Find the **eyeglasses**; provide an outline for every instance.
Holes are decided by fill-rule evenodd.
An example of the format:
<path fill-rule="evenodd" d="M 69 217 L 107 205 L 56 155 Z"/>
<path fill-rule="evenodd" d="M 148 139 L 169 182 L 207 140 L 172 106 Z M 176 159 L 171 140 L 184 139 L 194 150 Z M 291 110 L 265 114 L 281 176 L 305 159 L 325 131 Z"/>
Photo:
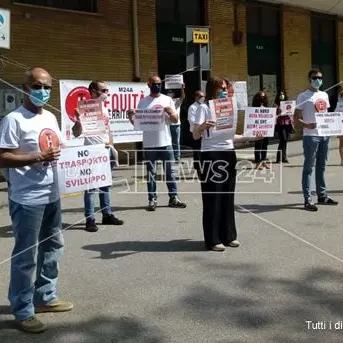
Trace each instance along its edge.
<path fill-rule="evenodd" d="M 227 91 L 227 87 L 221 87 L 222 92 L 223 91 Z"/>
<path fill-rule="evenodd" d="M 321 76 L 313 76 L 312 75 L 311 80 L 321 80 L 324 78 Z"/>
<path fill-rule="evenodd" d="M 30 86 L 31 89 L 38 90 L 44 89 L 45 90 L 51 90 L 52 88 L 52 86 L 48 85 L 46 85 L 34 84 Z"/>
<path fill-rule="evenodd" d="M 108 93 L 109 91 L 109 89 L 98 89 L 97 91 L 100 93 Z"/>

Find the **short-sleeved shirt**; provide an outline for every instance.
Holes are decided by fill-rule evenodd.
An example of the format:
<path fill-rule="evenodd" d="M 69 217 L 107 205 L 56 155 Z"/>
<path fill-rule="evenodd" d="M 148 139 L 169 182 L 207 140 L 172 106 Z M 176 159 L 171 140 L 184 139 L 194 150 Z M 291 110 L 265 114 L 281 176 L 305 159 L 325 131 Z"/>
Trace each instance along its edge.
<path fill-rule="evenodd" d="M 314 92 L 309 90 L 306 90 L 298 95 L 296 102 L 296 108 L 302 111 L 303 118 L 304 122 L 311 123 L 316 123 L 315 113 L 322 112 L 328 112 L 330 105 L 329 98 L 327 93 L 323 91 L 318 91 Z M 303 136 L 318 136 L 318 129 L 313 129 L 303 128 Z"/>
<path fill-rule="evenodd" d="M 195 115 L 197 110 L 200 105 L 201 104 L 196 101 L 189 107 L 188 112 L 188 119 L 190 127 L 190 132 L 192 132 L 193 134 L 194 129 Z"/>
<path fill-rule="evenodd" d="M 153 148 L 171 146 L 172 144 L 170 129 L 170 123 L 169 116 L 165 113 L 166 118 L 165 123 L 162 130 L 158 131 L 143 131 L 143 148 Z M 169 107 L 176 112 L 173 99 L 161 93 L 158 97 L 151 97 L 150 95 L 140 100 L 138 104 L 137 109 L 157 109 Z"/>
<path fill-rule="evenodd" d="M 0 148 L 5 149 L 18 149 L 23 153 L 33 153 L 48 149 L 50 146 L 59 147 L 62 143 L 62 135 L 55 116 L 49 111 L 45 110 L 40 114 L 33 113 L 22 106 L 4 117 L 1 123 Z M 17 203 L 25 205 L 39 205 L 48 204 L 57 201 L 60 197 L 58 185 L 57 162 L 38 162 L 27 166 L 7 169 L 6 176 L 9 186 L 9 196 L 11 200 Z"/>
<path fill-rule="evenodd" d="M 180 125 L 181 125 L 180 112 L 181 114 L 181 106 L 182 104 L 180 98 L 176 98 L 174 99 L 173 99 L 176 112 L 178 116 L 178 122 L 176 123 L 170 123 L 171 126 Z"/>
<path fill-rule="evenodd" d="M 234 129 L 228 130 L 209 130 L 209 132 L 205 131 L 203 134 L 201 144 L 201 151 L 223 151 L 227 150 L 234 149 L 233 136 L 234 138 Z M 212 119 L 211 112 L 209 107 L 206 103 L 200 105 L 195 113 L 194 124 L 201 125 L 204 121 Z"/>

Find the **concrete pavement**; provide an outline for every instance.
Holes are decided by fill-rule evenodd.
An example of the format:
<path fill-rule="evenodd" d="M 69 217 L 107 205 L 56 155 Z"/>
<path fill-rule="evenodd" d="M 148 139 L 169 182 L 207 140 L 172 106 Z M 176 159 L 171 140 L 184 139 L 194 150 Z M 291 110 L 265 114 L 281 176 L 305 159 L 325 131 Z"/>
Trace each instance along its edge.
<path fill-rule="evenodd" d="M 201 223 L 201 197 L 198 183 L 187 178 L 179 182 L 180 197 L 188 203 L 186 211 L 166 208 L 167 194 L 160 195 L 158 209 L 154 214 L 144 211 L 146 204 L 145 183 L 136 182 L 133 167 L 116 171 L 116 180 L 120 180 L 112 190 L 113 205 L 118 216 L 126 221 L 123 227 L 102 227 L 98 233 L 92 234 L 82 230 L 83 226 L 73 224 L 83 220 L 82 196 L 63 199 L 63 217 L 65 225 L 65 252 L 61 266 L 60 291 L 63 298 L 74 301 L 75 307 L 71 313 L 38 315 L 51 327 L 46 333 L 34 337 L 17 331 L 13 327 L 12 317 L 8 313 L 7 290 L 9 278 L 9 258 L 13 243 L 9 226 L 8 209 L 4 206 L 0 210 L 1 225 L 0 236 L 0 269 L 0 342 L 99 343 L 115 342 L 122 343 L 197 343 L 201 342 L 230 343 L 342 342 L 343 328 L 338 325 L 343 319 L 342 287 L 343 283 L 343 263 L 341 217 L 343 203 L 342 168 L 339 164 L 338 150 L 332 149 L 326 174 L 328 190 L 341 204 L 336 207 L 321 207 L 317 213 L 304 212 L 300 189 L 301 167 L 301 142 L 291 142 L 289 148 L 291 165 L 273 166 L 270 175 L 252 171 L 243 162 L 238 180 L 236 202 L 238 235 L 243 246 L 220 253 L 203 251 Z M 326 330 L 313 330 L 308 321 L 326 321 Z M 252 149 L 238 152 L 241 158 L 252 158 Z M 3 186 L 0 197 L 4 205 L 8 198 Z M 165 192 L 166 186 L 161 184 L 158 189 Z M 337 141 L 333 140 L 333 148 L 337 148 Z"/>

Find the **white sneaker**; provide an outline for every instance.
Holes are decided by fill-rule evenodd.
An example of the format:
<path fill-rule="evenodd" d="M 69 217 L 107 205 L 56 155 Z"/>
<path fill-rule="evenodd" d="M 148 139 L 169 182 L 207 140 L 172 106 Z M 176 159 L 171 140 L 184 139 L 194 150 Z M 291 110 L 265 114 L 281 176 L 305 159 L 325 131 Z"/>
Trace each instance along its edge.
<path fill-rule="evenodd" d="M 232 241 L 227 245 L 230 247 L 239 247 L 240 246 L 240 242 L 238 240 L 234 240 Z"/>

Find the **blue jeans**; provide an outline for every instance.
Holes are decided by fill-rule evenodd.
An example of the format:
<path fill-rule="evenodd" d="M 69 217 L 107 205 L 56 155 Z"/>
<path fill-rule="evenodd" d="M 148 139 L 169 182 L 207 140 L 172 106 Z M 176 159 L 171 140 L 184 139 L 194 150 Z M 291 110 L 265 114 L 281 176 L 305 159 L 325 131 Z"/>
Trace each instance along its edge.
<path fill-rule="evenodd" d="M 95 217 L 93 216 L 95 215 L 94 208 L 94 197 L 95 193 L 99 192 L 99 195 L 100 205 L 101 211 L 104 216 L 109 215 L 112 213 L 110 203 L 110 187 L 106 186 L 104 187 L 99 188 L 99 191 L 95 189 L 85 191 L 84 195 L 85 217 L 90 219 Z"/>
<path fill-rule="evenodd" d="M 173 197 L 177 196 L 177 188 L 176 181 L 172 165 L 174 161 L 173 151 L 171 146 L 165 146 L 167 147 L 151 148 L 145 148 L 144 152 L 145 156 L 144 157 L 147 167 L 147 179 L 148 201 L 157 200 L 156 189 L 156 161 L 160 159 L 163 163 L 164 174 L 166 178 L 166 182 L 168 189 L 168 193 L 169 197 Z"/>
<path fill-rule="evenodd" d="M 175 160 L 177 161 L 180 160 L 180 139 L 181 125 L 170 125 L 170 130 L 171 134 L 173 151 Z"/>
<path fill-rule="evenodd" d="M 14 248 L 12 253 L 11 268 L 11 274 L 8 298 L 10 302 L 12 312 L 17 320 L 25 320 L 35 315 L 34 305 L 48 304 L 53 300 L 57 299 L 56 288 L 58 277 L 58 264 L 63 251 L 64 242 L 62 233 L 61 206 L 60 201 L 45 205 L 32 205 L 34 206 L 23 205 L 10 201 L 9 206 L 10 213 L 15 242 Z M 35 267 L 36 271 L 35 283 L 32 281 L 34 277 Z"/>
<path fill-rule="evenodd" d="M 303 194 L 305 201 L 311 199 L 311 184 L 312 174 L 314 162 L 315 162 L 315 171 L 316 191 L 318 198 L 327 197 L 325 180 L 324 176 L 326 164 L 328 158 L 329 142 L 330 141 L 329 137 L 307 136 L 303 136 L 303 140 L 304 160 L 302 176 L 302 184 Z"/>

